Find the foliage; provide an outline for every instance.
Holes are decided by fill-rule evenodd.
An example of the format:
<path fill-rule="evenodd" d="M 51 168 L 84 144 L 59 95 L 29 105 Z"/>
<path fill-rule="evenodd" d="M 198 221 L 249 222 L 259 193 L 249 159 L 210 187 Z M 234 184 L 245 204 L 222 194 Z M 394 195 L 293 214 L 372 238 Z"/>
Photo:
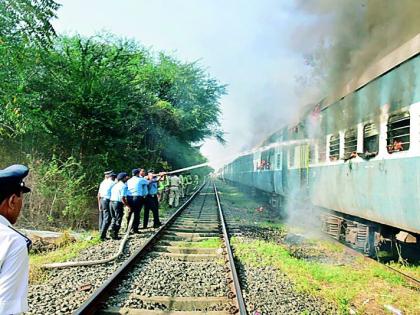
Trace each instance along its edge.
<path fill-rule="evenodd" d="M 367 299 L 372 299 L 381 306 L 385 304 L 390 304 L 405 310 L 409 313 L 416 313 L 419 305 L 412 298 L 413 291 L 405 286 L 405 281 L 399 276 L 389 271 L 380 265 L 363 259 L 357 260 L 352 264 L 337 265 L 295 258 L 290 253 L 283 245 L 265 241 L 248 241 L 238 238 L 233 238 L 232 242 L 236 257 L 243 263 L 255 266 L 273 266 L 289 276 L 294 282 L 297 289 L 325 298 L 336 303 L 339 307 L 342 314 L 347 314 L 350 304 L 360 305 Z M 369 296 L 364 294 L 369 286 Z M 336 255 L 335 249 L 330 255 Z"/>
<path fill-rule="evenodd" d="M 76 161 L 73 157 L 61 162 L 57 157 L 53 156 L 50 160 L 35 159 L 32 157 L 28 157 L 28 165 L 32 171 L 27 181 L 28 186 L 32 187 L 32 193 L 28 195 L 22 215 L 22 221 L 26 221 L 28 225 L 42 227 L 50 225 L 61 227 L 70 227 L 75 228 L 86 227 L 92 214 L 91 209 L 95 207 L 94 199 L 89 196 L 94 187 L 83 184 L 86 176 L 80 162 Z"/>
<path fill-rule="evenodd" d="M 215 137 L 223 143 L 223 134 L 219 125 L 219 99 L 225 92 L 225 87 L 212 77 L 197 63 L 185 63 L 163 53 L 156 54 L 132 40 L 126 40 L 107 33 L 87 38 L 78 35 L 70 36 L 56 36 L 50 22 L 59 6 L 53 0 L 0 0 L 0 79 L 2 83 L 0 91 L 0 165 L 4 166 L 10 163 L 30 163 L 33 168 L 33 186 L 36 201 L 30 203 L 30 208 L 43 213 L 48 212 L 50 220 L 62 219 L 74 225 L 76 218 L 86 218 L 89 197 L 93 199 L 92 183 L 97 184 L 104 170 L 128 171 L 135 167 L 152 168 L 158 170 L 179 168 L 206 161 L 199 151 L 199 143 L 209 137 Z"/>

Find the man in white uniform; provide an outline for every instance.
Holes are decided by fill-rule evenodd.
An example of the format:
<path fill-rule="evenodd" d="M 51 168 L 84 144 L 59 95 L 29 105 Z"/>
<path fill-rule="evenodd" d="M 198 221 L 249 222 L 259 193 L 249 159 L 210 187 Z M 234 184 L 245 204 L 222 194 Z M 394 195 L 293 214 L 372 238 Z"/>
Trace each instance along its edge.
<path fill-rule="evenodd" d="M 31 190 L 24 185 L 22 179 L 27 176 L 29 170 L 26 166 L 20 165 L 13 165 L 3 170 L 0 170 L 0 314 L 17 314 L 28 311 L 27 295 L 28 291 L 29 261 L 28 253 L 31 241 L 11 227 L 16 221 L 22 208 L 23 194 Z"/>

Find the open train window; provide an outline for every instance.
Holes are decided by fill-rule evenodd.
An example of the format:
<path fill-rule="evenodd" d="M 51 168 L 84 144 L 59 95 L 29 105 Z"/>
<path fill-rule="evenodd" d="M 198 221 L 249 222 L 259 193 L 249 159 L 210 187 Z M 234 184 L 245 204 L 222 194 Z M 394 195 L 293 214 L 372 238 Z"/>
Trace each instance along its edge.
<path fill-rule="evenodd" d="M 295 165 L 295 146 L 291 146 L 289 149 L 289 167 L 294 167 Z"/>
<path fill-rule="evenodd" d="M 372 123 L 366 123 L 368 124 L 364 125 L 363 132 L 363 157 L 367 158 L 371 158 L 377 155 L 379 150 L 379 131 L 376 124 Z"/>
<path fill-rule="evenodd" d="M 281 170 L 282 168 L 282 155 L 281 153 L 277 153 L 276 156 L 276 168 L 277 170 Z"/>
<path fill-rule="evenodd" d="M 355 129 L 350 129 L 345 132 L 344 139 L 344 158 L 345 160 L 354 157 L 357 151 L 357 133 Z"/>
<path fill-rule="evenodd" d="M 321 163 L 325 162 L 326 160 L 326 138 L 324 135 L 318 142 L 318 162 Z"/>
<path fill-rule="evenodd" d="M 309 150 L 309 164 L 317 163 L 316 162 L 316 148 L 315 144 L 311 144 L 308 146 Z"/>
<path fill-rule="evenodd" d="M 389 153 L 393 153 L 408 150 L 410 146 L 410 116 L 409 112 L 404 112 L 389 117 L 387 128 L 387 149 Z"/>
<path fill-rule="evenodd" d="M 339 159 L 340 143 L 339 134 L 336 134 L 331 136 L 329 144 L 329 157 L 330 161 L 335 161 Z"/>

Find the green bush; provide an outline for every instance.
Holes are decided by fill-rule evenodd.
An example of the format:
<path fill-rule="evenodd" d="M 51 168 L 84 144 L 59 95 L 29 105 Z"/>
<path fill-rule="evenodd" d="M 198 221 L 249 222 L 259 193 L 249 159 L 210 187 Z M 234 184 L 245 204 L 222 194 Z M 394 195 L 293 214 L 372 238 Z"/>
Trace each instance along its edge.
<path fill-rule="evenodd" d="M 75 158 L 71 157 L 64 161 L 60 161 L 54 155 L 49 162 L 42 159 L 38 159 L 28 156 L 28 164 L 30 168 L 30 174 L 27 180 L 27 184 L 32 190 L 31 194 L 28 194 L 24 210 L 22 214 L 22 224 L 30 222 L 31 226 L 42 227 L 67 227 L 78 228 L 87 227 L 91 225 L 92 214 L 95 213 L 95 198 L 92 198 L 95 186 L 86 186 L 85 182 L 85 171 L 80 163 Z"/>

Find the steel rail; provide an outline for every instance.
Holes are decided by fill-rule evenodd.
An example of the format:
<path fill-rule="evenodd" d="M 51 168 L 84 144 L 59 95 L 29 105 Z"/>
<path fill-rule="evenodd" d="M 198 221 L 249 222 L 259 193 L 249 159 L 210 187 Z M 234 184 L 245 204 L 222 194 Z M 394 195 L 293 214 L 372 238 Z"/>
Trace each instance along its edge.
<path fill-rule="evenodd" d="M 166 229 L 180 214 L 192 201 L 200 192 L 207 182 L 204 182 L 185 203 L 180 206 L 172 216 L 168 219 L 166 223 L 161 226 L 156 233 L 149 238 L 144 245 L 137 250 L 113 273 L 78 309 L 73 312 L 74 315 L 96 314 L 94 313 L 101 308 L 102 304 L 111 293 L 118 285 L 122 279 L 135 265 L 145 255 L 164 232 Z"/>
<path fill-rule="evenodd" d="M 243 315 L 247 314 L 245 303 L 243 297 L 239 279 L 236 269 L 234 261 L 233 253 L 230 245 L 230 241 L 225 220 L 224 215 L 219 196 L 215 183 L 213 181 L 213 186 L 219 214 L 222 229 L 223 237 L 225 248 L 227 252 L 230 268 L 230 273 L 232 278 L 235 297 L 236 306 L 239 311 L 239 314 Z"/>

